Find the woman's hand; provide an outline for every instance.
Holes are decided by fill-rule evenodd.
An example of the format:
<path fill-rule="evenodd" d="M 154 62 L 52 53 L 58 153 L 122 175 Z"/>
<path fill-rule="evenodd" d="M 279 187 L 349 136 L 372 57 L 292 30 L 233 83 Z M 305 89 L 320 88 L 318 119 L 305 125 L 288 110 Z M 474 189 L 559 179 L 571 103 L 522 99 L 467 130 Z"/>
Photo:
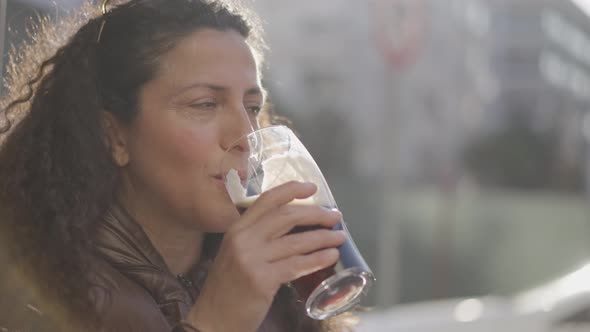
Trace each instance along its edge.
<path fill-rule="evenodd" d="M 339 211 L 333 211 L 318 206 L 286 205 L 293 200 L 310 197 L 317 189 L 315 185 L 309 183 L 289 182 L 262 194 L 257 200 L 226 233 L 198 300 L 187 316 L 187 321 L 205 332 L 215 332 L 256 331 L 263 320 L 273 301 L 275 294 L 281 285 L 334 264 L 338 260 L 339 254 L 337 249 L 345 240 L 344 232 L 321 229 L 292 234 L 288 234 L 294 227 L 318 225 L 330 228 L 340 222 L 342 217 Z"/>

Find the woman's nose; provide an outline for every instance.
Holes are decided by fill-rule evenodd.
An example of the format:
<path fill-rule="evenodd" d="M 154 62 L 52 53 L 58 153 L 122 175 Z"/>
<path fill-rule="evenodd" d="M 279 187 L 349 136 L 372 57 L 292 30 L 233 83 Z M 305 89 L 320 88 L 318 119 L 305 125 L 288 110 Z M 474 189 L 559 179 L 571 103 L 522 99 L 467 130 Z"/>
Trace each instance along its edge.
<path fill-rule="evenodd" d="M 254 125 L 251 121 L 251 118 L 245 108 L 241 106 L 228 113 L 230 113 L 227 119 L 224 119 L 224 137 L 222 141 L 222 147 L 226 150 L 235 150 L 239 152 L 248 152 L 250 149 L 249 143 L 247 135 L 254 131 Z"/>

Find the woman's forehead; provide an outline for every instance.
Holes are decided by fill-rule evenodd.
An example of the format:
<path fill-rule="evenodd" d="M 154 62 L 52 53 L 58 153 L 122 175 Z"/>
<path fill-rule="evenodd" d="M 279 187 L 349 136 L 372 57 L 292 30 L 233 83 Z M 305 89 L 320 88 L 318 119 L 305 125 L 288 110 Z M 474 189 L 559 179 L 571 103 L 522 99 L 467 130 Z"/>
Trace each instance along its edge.
<path fill-rule="evenodd" d="M 184 71 L 205 71 L 219 67 L 224 67 L 231 66 L 256 69 L 256 61 L 251 48 L 242 36 L 232 30 L 222 31 L 211 29 L 202 29 L 182 39 L 168 52 L 160 59 L 160 64 L 163 70 L 171 70 L 178 69 Z"/>
<path fill-rule="evenodd" d="M 251 48 L 240 34 L 232 30 L 202 29 L 182 39 L 167 53 L 160 59 L 159 68 L 157 76 L 178 88 L 199 81 L 206 83 L 225 85 L 233 82 L 243 84 L 258 85 L 259 81 L 257 64 Z"/>

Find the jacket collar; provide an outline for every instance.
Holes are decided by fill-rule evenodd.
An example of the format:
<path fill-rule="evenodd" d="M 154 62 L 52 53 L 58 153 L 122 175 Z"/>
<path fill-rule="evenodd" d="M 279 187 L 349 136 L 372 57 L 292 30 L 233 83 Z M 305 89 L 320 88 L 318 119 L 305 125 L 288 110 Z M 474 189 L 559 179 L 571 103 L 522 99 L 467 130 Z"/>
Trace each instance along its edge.
<path fill-rule="evenodd" d="M 96 238 L 99 250 L 108 259 L 110 263 L 119 267 L 125 267 L 129 266 L 140 267 L 146 267 L 165 272 L 169 271 L 167 266 L 162 257 L 157 251 L 139 224 L 130 216 L 126 210 L 116 203 L 106 214 L 103 221 L 99 227 Z"/>
<path fill-rule="evenodd" d="M 141 227 L 121 205 L 115 203 L 105 215 L 98 227 L 95 236 L 95 245 L 99 255 L 121 273 L 147 290 L 157 303 L 163 313 L 171 323 L 178 322 L 185 314 L 198 296 L 200 286 L 206 277 L 206 263 L 200 263 L 185 275 L 179 278 L 171 273 L 164 260 L 155 248 Z"/>

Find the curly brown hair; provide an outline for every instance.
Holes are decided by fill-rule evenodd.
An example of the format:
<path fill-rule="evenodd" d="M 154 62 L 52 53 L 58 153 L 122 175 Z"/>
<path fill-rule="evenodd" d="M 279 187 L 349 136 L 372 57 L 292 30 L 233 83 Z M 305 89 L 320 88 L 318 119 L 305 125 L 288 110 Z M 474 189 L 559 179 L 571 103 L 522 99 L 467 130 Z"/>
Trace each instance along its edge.
<path fill-rule="evenodd" d="M 102 14 L 97 6 L 87 3 L 70 16 L 55 21 L 44 17 L 35 31 L 31 42 L 11 51 L 7 65 L 6 92 L 0 99 L 0 118 L 6 117 L 0 133 L 0 243 L 5 244 L 0 250 L 0 327 L 11 328 L 7 322 L 20 316 L 19 309 L 24 307 L 43 317 L 43 328 L 36 326 L 34 330 L 86 331 L 100 329 L 100 320 L 93 304 L 91 291 L 96 283 L 85 273 L 93 246 L 91 234 L 107 209 L 112 205 L 120 186 L 119 170 L 112 160 L 101 119 L 101 111 L 108 111 L 121 121 L 130 124 L 138 113 L 137 98 L 140 87 L 153 78 L 159 59 L 181 39 L 197 29 L 207 27 L 221 30 L 232 29 L 240 33 L 251 46 L 260 63 L 265 49 L 259 21 L 246 7 L 236 2 L 195 0 L 133 0 L 121 2 L 106 14 Z M 345 325 L 341 318 L 312 323 L 317 331 L 334 331 Z M 278 294 L 285 306 L 293 306 L 293 293 L 283 289 Z M 266 106 L 260 118 L 270 123 L 273 118 L 270 108 Z M 293 322 L 309 320 L 299 309 L 294 315 Z"/>

